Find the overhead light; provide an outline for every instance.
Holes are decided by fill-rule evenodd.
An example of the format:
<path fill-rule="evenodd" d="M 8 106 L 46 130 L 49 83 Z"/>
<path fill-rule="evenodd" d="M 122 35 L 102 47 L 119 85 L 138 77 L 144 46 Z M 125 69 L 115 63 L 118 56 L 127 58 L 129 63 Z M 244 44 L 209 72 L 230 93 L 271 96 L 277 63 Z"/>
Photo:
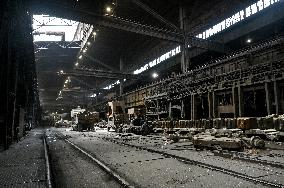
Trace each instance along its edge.
<path fill-rule="evenodd" d="M 246 42 L 249 43 L 253 42 L 252 41 L 252 39 L 248 38 Z"/>
<path fill-rule="evenodd" d="M 112 11 L 112 8 L 108 6 L 106 8 L 106 12 L 109 13 Z"/>
<path fill-rule="evenodd" d="M 89 47 L 91 43 L 89 42 L 87 42 L 87 44 Z"/>
<path fill-rule="evenodd" d="M 95 36 L 98 34 L 94 31 L 93 34 Z"/>
<path fill-rule="evenodd" d="M 84 48 L 83 53 L 86 53 L 86 49 L 85 50 Z"/>
<path fill-rule="evenodd" d="M 62 70 L 60 70 L 60 74 L 63 74 L 65 72 Z"/>
<path fill-rule="evenodd" d="M 82 55 L 81 56 L 80 54 L 79 59 L 82 59 Z"/>
<path fill-rule="evenodd" d="M 76 66 L 80 65 L 79 64 L 78 61 L 75 65 Z"/>
<path fill-rule="evenodd" d="M 157 78 L 158 76 L 158 74 L 157 73 L 153 73 L 152 76 L 153 78 Z"/>

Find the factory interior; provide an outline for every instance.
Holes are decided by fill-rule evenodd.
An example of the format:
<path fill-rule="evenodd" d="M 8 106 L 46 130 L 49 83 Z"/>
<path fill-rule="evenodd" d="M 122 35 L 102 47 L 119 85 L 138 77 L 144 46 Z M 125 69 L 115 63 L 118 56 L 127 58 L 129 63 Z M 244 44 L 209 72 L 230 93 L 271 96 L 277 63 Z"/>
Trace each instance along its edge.
<path fill-rule="evenodd" d="M 95 188 L 137 187 L 157 188 L 206 187 L 210 188 L 245 187 L 273 187 L 284 188 L 284 6 L 284 0 L 125 0 L 0 0 L 0 160 L 0 187 Z"/>

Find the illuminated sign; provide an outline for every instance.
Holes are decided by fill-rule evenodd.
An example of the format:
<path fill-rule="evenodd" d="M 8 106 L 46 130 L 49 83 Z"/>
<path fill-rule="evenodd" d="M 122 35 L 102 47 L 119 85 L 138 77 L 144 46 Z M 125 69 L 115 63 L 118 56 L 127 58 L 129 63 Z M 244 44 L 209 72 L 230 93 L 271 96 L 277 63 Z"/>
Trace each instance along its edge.
<path fill-rule="evenodd" d="M 198 38 L 206 39 L 224 30 L 241 21 L 268 7 L 280 1 L 281 0 L 259 0 L 259 1 L 238 12 L 230 17 L 224 20 L 196 36 Z"/>

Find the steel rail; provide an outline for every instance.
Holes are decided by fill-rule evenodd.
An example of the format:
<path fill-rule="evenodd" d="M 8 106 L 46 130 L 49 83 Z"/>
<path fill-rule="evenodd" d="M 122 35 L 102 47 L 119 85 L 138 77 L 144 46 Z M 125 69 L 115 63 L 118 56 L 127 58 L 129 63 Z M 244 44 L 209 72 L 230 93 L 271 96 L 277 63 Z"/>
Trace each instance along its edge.
<path fill-rule="evenodd" d="M 209 164 L 179 156 L 172 154 L 167 153 L 163 151 L 159 151 L 157 150 L 144 147 L 140 146 L 133 145 L 131 144 L 118 142 L 112 139 L 106 138 L 102 138 L 102 139 L 121 145 L 128 147 L 136 148 L 137 149 L 159 154 L 163 156 L 172 158 L 177 160 L 183 163 L 188 164 L 199 166 L 199 167 L 209 169 L 213 171 L 217 171 L 222 173 L 225 174 L 243 179 L 249 181 L 267 186 L 282 188 L 284 188 L 284 185 L 282 184 L 272 182 L 264 180 L 259 179 L 245 174 L 240 173 L 235 171 L 220 167 Z"/>

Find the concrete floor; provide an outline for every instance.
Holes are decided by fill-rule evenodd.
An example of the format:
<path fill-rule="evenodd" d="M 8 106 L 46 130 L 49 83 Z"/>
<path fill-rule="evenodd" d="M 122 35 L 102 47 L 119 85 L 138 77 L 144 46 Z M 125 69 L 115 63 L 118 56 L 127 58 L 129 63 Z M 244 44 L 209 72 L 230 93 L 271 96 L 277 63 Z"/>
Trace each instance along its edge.
<path fill-rule="evenodd" d="M 63 140 L 59 138 L 54 135 L 55 131 L 49 131 L 47 134 L 47 142 L 49 147 L 50 159 L 51 164 L 52 168 L 54 183 L 56 187 L 64 187 L 68 188 L 73 187 L 82 187 L 107 188 L 111 187 L 112 188 L 117 188 L 121 187 L 112 177 L 102 170 L 85 156 L 80 153 L 72 148 L 70 144 L 67 143 Z"/>
<path fill-rule="evenodd" d="M 126 143 L 130 145 L 137 146 L 161 151 L 204 163 L 231 170 L 250 177 L 266 181 L 280 184 L 284 184 L 284 169 L 248 162 L 230 159 L 219 156 L 215 156 L 213 151 L 195 151 L 188 140 L 166 145 L 161 136 L 152 135 L 152 136 L 123 135 L 99 130 L 95 132 L 77 132 L 66 129 L 57 129 L 53 128 L 48 131 L 53 134 L 58 135 L 71 141 L 90 153 L 95 156 L 121 175 L 136 187 L 263 187 L 263 185 L 252 182 L 216 171 L 190 164 L 185 164 L 173 158 L 166 157 L 159 154 L 127 146 L 121 144 Z M 267 155 L 260 155 L 267 160 L 274 160 L 284 163 L 283 151 L 266 151 Z M 251 155 L 251 157 L 259 158 L 259 155 Z M 273 152 L 279 153 L 273 156 Z M 118 143 L 109 142 L 113 140 Z"/>
<path fill-rule="evenodd" d="M 44 129 L 35 129 L 30 131 L 26 137 L 21 139 L 19 143 L 12 145 L 9 150 L 4 151 L 0 153 L 0 187 L 46 187 L 46 170 L 43 144 L 42 139 L 44 133 Z"/>
<path fill-rule="evenodd" d="M 46 171 L 42 138 L 45 131 L 49 151 L 51 167 L 53 175 L 53 182 L 55 187 L 87 187 L 110 188 L 122 187 L 120 183 L 109 174 L 103 170 L 86 155 L 74 148 L 68 141 L 73 143 L 92 156 L 96 158 L 125 180 L 131 185 L 135 187 L 178 187 L 272 187 L 276 184 L 284 187 L 284 150 L 274 150 L 270 149 L 255 151 L 252 155 L 249 150 L 241 153 L 237 152 L 233 153 L 234 158 L 230 158 L 216 155 L 216 151 L 196 151 L 189 140 L 181 140 L 177 143 L 167 144 L 164 140 L 162 135 L 158 135 L 142 136 L 130 134 L 120 134 L 108 132 L 105 130 L 98 130 L 95 132 L 77 132 L 64 128 L 52 128 L 44 130 L 37 129 L 30 132 L 29 135 L 18 143 L 13 145 L 9 151 L 0 152 L 0 187 L 46 187 Z M 255 163 L 251 161 L 260 159 L 269 162 L 277 162 L 278 166 L 274 167 L 268 165 Z M 271 186 L 257 183 L 240 177 L 240 175 L 261 181 L 272 182 Z M 237 176 L 206 167 L 206 165 L 233 171 Z M 238 155 L 245 156 L 251 160 L 246 161 L 236 159 Z M 178 157 L 197 162 L 195 163 L 187 163 L 180 161 Z M 177 157 L 169 157 L 169 155 L 162 155 L 158 152 L 162 152 Z M 205 164 L 205 167 L 198 164 Z"/>

